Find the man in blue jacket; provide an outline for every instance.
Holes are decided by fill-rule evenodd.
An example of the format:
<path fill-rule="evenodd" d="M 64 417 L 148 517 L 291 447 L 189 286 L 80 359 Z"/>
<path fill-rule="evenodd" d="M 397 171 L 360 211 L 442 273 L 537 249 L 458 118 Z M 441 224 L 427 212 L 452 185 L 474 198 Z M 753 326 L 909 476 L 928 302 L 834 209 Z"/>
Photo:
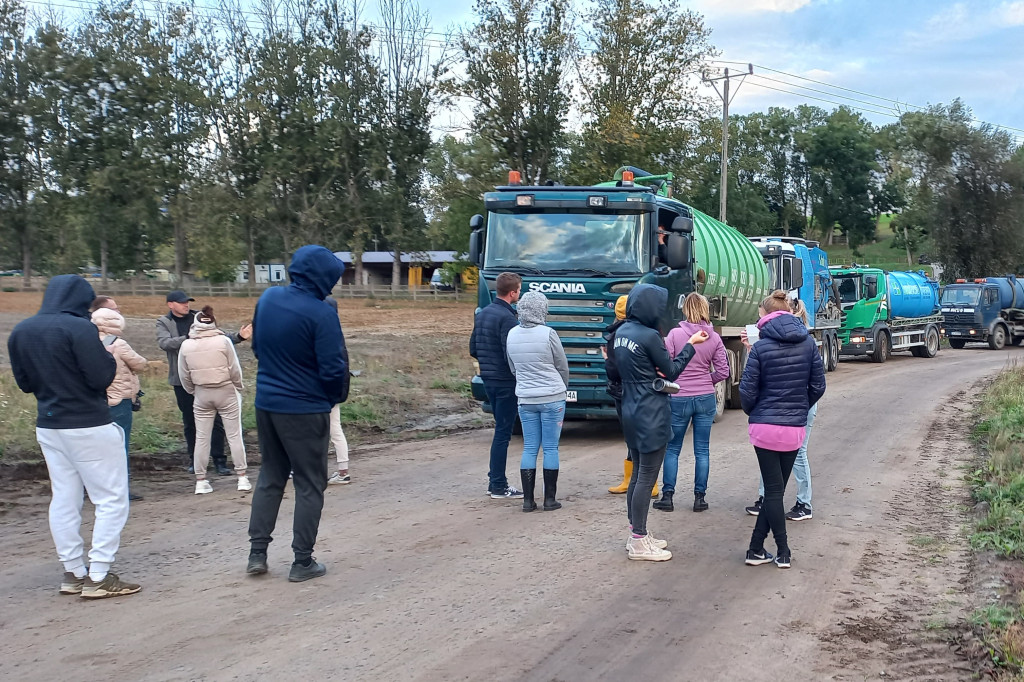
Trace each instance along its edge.
<path fill-rule="evenodd" d="M 253 318 L 252 349 L 258 360 L 255 406 L 262 465 L 253 496 L 249 529 L 251 548 L 247 572 L 253 575 L 267 573 L 267 553 L 290 471 L 293 476 L 295 499 L 292 548 L 295 555 L 288 581 L 299 582 L 324 575 L 327 568 L 312 557 L 319 526 L 327 480 L 327 461 L 331 408 L 347 399 L 350 365 L 337 313 L 325 300 L 344 272 L 344 264 L 323 246 L 308 245 L 296 250 L 289 268 L 290 286 L 270 288 L 260 296 Z"/>
<path fill-rule="evenodd" d="M 518 402 L 515 392 L 516 380 L 510 369 L 506 354 L 507 333 L 519 323 L 516 313 L 512 307 L 519 299 L 522 281 L 520 275 L 505 271 L 496 278 L 497 299 L 477 313 L 470 341 L 470 355 L 478 361 L 481 377 L 495 420 L 495 429 L 490 450 L 489 477 L 488 493 L 492 499 L 522 499 L 522 492 L 509 485 L 506 476 L 507 451 L 518 412 Z"/>
<path fill-rule="evenodd" d="M 51 482 L 52 498 L 49 510 L 49 524 L 58 555 L 66 570 L 59 592 L 91 599 L 129 595 L 138 592 L 141 586 L 121 581 L 111 570 L 129 512 L 128 475 L 124 457 L 124 432 L 112 422 L 105 391 L 115 377 L 116 362 L 101 341 L 88 312 L 96 293 L 80 275 L 59 275 L 50 280 L 38 313 L 16 325 L 7 342 L 13 374 L 20 389 L 37 397 L 37 439 L 45 459 Z M 88 569 L 84 561 L 84 542 L 80 533 L 84 490 L 96 507 Z"/>

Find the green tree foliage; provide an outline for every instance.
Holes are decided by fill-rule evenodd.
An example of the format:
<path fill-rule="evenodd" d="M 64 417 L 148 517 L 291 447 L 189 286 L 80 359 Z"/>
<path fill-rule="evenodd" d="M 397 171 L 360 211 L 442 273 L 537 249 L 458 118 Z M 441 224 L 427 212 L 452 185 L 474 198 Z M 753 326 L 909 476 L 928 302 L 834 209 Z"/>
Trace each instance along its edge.
<path fill-rule="evenodd" d="M 689 151 L 694 124 L 711 112 L 710 100 L 698 91 L 699 73 L 715 53 L 709 42 L 710 30 L 705 27 L 701 16 L 685 8 L 676 0 L 665 0 L 651 4 L 622 0 L 592 0 L 586 13 L 587 25 L 585 32 L 592 46 L 578 61 L 578 72 L 583 91 L 582 111 L 586 118 L 582 139 L 572 159 L 571 170 L 574 182 L 589 183 L 609 179 L 614 171 L 622 165 L 635 165 L 657 173 L 676 169 Z"/>
<path fill-rule="evenodd" d="M 474 132 L 492 145 L 508 168 L 521 171 L 525 183 L 540 184 L 548 180 L 565 138 L 565 126 L 570 106 L 569 65 L 577 49 L 569 16 L 568 0 L 477 0 L 474 6 L 477 24 L 461 34 L 460 43 L 466 74 L 464 78 L 448 80 L 447 91 L 472 103 Z"/>

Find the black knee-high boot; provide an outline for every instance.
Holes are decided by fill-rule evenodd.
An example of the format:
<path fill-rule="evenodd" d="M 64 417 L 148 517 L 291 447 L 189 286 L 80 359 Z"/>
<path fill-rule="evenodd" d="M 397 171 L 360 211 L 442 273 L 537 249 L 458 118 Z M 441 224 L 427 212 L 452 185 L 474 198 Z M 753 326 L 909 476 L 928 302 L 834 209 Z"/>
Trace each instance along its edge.
<path fill-rule="evenodd" d="M 558 469 L 543 469 L 544 489 L 544 501 L 543 508 L 545 511 L 558 510 L 562 505 L 556 499 L 557 482 L 559 471 Z"/>
<path fill-rule="evenodd" d="M 537 509 L 534 495 L 536 479 L 536 469 L 521 469 L 521 479 L 523 491 L 523 512 L 531 512 Z"/>

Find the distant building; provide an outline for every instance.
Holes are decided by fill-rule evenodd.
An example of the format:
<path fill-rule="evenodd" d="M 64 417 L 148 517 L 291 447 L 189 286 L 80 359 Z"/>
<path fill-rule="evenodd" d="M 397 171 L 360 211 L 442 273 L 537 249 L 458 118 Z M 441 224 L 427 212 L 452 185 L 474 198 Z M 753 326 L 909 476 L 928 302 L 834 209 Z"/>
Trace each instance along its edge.
<path fill-rule="evenodd" d="M 454 262 L 457 256 L 457 251 L 421 251 L 401 254 L 401 284 L 427 285 L 434 270 L 441 268 L 445 263 Z M 363 279 L 360 285 L 390 286 L 392 278 L 393 251 L 371 251 L 362 253 Z M 346 251 L 334 253 L 347 266 L 342 280 L 343 284 L 356 284 L 354 263 L 352 253 Z"/>
<path fill-rule="evenodd" d="M 268 283 L 283 283 L 287 281 L 287 274 L 285 264 L 273 263 L 271 264 L 255 264 L 255 283 L 261 284 Z M 247 261 L 242 261 L 239 265 L 237 271 L 236 282 L 245 284 L 249 282 L 249 269 Z"/>

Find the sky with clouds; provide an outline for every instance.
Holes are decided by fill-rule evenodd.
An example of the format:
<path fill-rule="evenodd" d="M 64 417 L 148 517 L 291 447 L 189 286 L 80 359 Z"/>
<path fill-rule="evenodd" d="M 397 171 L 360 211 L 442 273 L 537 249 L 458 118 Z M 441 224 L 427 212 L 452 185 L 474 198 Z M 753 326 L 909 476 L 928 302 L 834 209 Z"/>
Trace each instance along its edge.
<path fill-rule="evenodd" d="M 940 0 L 691 0 L 688 7 L 704 15 L 720 60 L 754 64 L 756 77 L 749 78 L 740 88 L 732 104 L 732 111 L 742 113 L 808 102 L 830 109 L 838 102 L 863 109 L 866 116 L 878 125 L 892 121 L 896 102 L 920 106 L 963 98 L 979 120 L 1014 128 L 1019 141 L 1024 142 L 1024 0 L 971 0 L 967 2 Z M 435 29 L 471 21 L 468 5 L 444 0 L 420 0 L 431 14 Z M 798 76 L 883 98 L 877 99 L 793 77 Z"/>

